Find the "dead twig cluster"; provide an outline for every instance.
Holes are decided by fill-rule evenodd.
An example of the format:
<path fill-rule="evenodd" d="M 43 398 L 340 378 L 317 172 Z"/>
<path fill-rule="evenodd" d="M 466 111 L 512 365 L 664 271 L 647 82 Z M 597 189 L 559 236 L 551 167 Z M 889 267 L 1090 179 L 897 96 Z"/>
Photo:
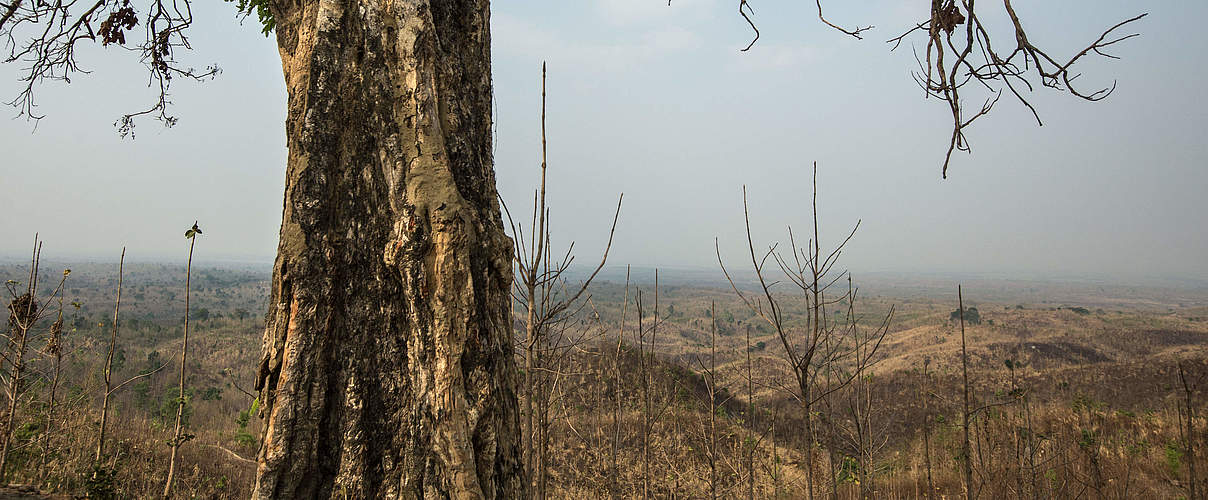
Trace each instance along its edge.
<path fill-rule="evenodd" d="M 1091 56 L 1120 59 L 1109 51 L 1116 45 L 1140 34 L 1125 31 L 1148 14 L 1142 13 L 1119 22 L 1103 30 L 1094 40 L 1067 56 L 1058 55 L 1053 47 L 1035 44 L 1025 26 L 1026 22 L 1009 0 L 1002 0 L 997 9 L 975 4 L 975 0 L 931 0 L 926 18 L 914 24 L 902 34 L 888 40 L 894 51 L 914 35 L 925 36 L 925 48 L 921 56 L 916 51 L 915 58 L 920 68 L 912 75 L 927 97 L 937 97 L 946 104 L 952 120 L 952 129 L 943 163 L 942 174 L 945 179 L 954 151 L 971 151 L 965 131 L 976 121 L 990 112 L 1005 90 L 1030 111 L 1038 125 L 1043 125 L 1040 115 L 1028 96 L 1037 86 L 1049 88 L 1088 101 L 1099 101 L 1110 95 L 1117 87 L 1114 79 L 1110 85 L 1085 86 L 1078 80 L 1082 75 L 1079 64 Z M 817 16 L 822 24 L 845 35 L 860 39 L 874 26 L 845 27 L 829 20 L 824 13 L 822 0 L 816 0 Z M 748 0 L 739 0 L 738 12 L 755 34 L 752 39 L 741 51 L 749 51 L 760 38 L 760 32 L 752 17 L 754 12 Z M 968 109 L 966 86 L 982 89 L 984 97 L 978 97 L 976 107 Z M 1012 28 L 1008 36 L 992 35 L 992 24 L 1007 20 Z"/>
<path fill-rule="evenodd" d="M 177 58 L 179 51 L 192 49 L 187 34 L 194 21 L 189 0 L 152 0 L 145 6 L 135 6 L 129 0 L 10 0 L 8 4 L 0 3 L 0 38 L 7 53 L 0 56 L 4 62 L 24 64 L 19 77 L 24 84 L 9 104 L 17 108 L 21 115 L 37 120 L 43 117 L 37 110 L 37 90 L 44 81 L 70 81 L 76 74 L 87 73 L 78 60 L 79 49 L 85 44 L 99 43 L 135 53 L 146 69 L 149 86 L 157 91 L 148 108 L 122 115 L 115 123 L 122 135 L 133 135 L 136 119 L 147 114 L 167 126 L 175 125 L 177 118 L 169 113 L 171 84 L 176 77 L 200 81 L 214 78 L 221 71 L 216 64 L 199 69 L 183 65 Z M 144 34 L 140 37 L 129 37 L 140 23 Z"/>

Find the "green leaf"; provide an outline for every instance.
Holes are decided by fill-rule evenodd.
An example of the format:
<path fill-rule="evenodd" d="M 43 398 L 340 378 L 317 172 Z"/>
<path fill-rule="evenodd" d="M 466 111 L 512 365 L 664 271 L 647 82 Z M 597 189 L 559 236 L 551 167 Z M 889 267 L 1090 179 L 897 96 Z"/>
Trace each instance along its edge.
<path fill-rule="evenodd" d="M 194 230 L 190 229 L 183 234 L 187 238 L 193 238 L 195 233 Z"/>
<path fill-rule="evenodd" d="M 273 17 L 268 5 L 268 0 L 223 0 L 229 3 L 236 3 L 237 16 L 241 22 L 252 14 L 255 13 L 261 25 L 261 32 L 267 37 L 275 26 L 275 20 Z"/>

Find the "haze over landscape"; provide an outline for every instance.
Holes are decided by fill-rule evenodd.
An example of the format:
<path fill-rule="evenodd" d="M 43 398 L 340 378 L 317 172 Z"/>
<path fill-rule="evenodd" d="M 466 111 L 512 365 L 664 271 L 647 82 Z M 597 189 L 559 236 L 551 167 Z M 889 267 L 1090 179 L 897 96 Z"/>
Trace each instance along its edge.
<path fill-rule="evenodd" d="M 1125 282 L 1156 277 L 1199 280 L 1208 279 L 1208 168 L 1203 132 L 1208 126 L 1208 103 L 1195 97 L 1207 70 L 1200 63 L 1208 38 L 1191 36 L 1208 7 L 1195 1 L 1165 5 L 1141 21 L 1142 35 L 1113 49 L 1122 60 L 1093 59 L 1084 63 L 1084 86 L 1119 84 L 1115 94 L 1094 104 L 1043 90 L 1033 96 L 1045 125 L 1039 128 L 1019 103 L 1006 98 L 969 132 L 974 154 L 957 154 L 948 180 L 938 179 L 947 135 L 944 103 L 924 97 L 909 75 L 917 67 L 909 45 L 892 52 L 884 42 L 916 15 L 907 1 L 829 6 L 830 18 L 878 27 L 859 41 L 816 27 L 812 5 L 754 5 L 762 37 L 748 53 L 739 51 L 750 39 L 749 27 L 722 1 L 603 0 L 588 2 L 497 2 L 492 13 L 496 129 L 496 168 L 501 196 L 512 206 L 527 205 L 539 162 L 540 63 L 549 61 L 550 200 L 558 241 L 574 240 L 583 258 L 601 249 L 617 194 L 626 192 L 611 264 L 715 269 L 714 236 L 728 254 L 743 250 L 741 185 L 748 185 L 755 235 L 765 240 L 784 240 L 784 225 L 807 223 L 810 163 L 818 160 L 823 236 L 837 238 L 861 218 L 862 228 L 844 257 L 853 271 L 942 272 L 1098 277 Z M 0 122 L 7 158 L 0 163 L 1 209 L 0 255 L 22 257 L 35 230 L 47 241 L 47 257 L 114 260 L 124 244 L 135 261 L 179 260 L 179 227 L 198 219 L 208 231 L 199 262 L 237 261 L 270 263 L 276 250 L 283 178 L 285 94 L 275 45 L 250 24 L 235 24 L 229 4 L 196 4 L 190 64 L 219 63 L 224 72 L 208 83 L 176 82 L 172 109 L 181 122 L 171 130 L 144 119 L 134 140 L 122 140 L 111 125 L 120 114 L 145 105 L 152 96 L 134 60 L 117 49 L 88 46 L 80 58 L 92 73 L 40 89 L 40 123 L 17 118 Z M 1020 5 L 1031 17 L 1044 42 L 1068 51 L 1137 8 L 1127 1 Z M 15 95 L 17 65 L 8 65 L 0 93 Z"/>

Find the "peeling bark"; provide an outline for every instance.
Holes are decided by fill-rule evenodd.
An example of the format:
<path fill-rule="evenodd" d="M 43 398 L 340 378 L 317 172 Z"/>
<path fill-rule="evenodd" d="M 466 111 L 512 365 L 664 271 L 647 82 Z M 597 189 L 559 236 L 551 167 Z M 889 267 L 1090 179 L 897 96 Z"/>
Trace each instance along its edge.
<path fill-rule="evenodd" d="M 265 423 L 253 498 L 519 498 L 524 496 L 514 361 L 512 357 L 509 302 L 511 243 L 504 232 L 496 195 L 490 134 L 491 98 L 489 7 L 487 0 L 428 1 L 420 0 L 274 0 L 271 4 L 289 97 L 287 127 L 289 153 L 282 227 L 257 384 Z"/>

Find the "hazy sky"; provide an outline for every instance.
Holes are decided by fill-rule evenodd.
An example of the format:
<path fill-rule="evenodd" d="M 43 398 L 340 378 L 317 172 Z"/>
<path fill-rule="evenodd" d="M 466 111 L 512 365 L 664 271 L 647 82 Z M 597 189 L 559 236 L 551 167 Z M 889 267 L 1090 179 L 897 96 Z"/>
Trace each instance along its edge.
<path fill-rule="evenodd" d="M 748 186 L 757 245 L 787 239 L 786 224 L 804 233 L 809 217 L 810 164 L 818 161 L 823 242 L 839 240 L 858 218 L 864 221 L 844 258 L 855 271 L 1012 272 L 1208 278 L 1208 148 L 1205 144 L 1208 104 L 1203 97 L 1208 40 L 1199 25 L 1208 15 L 1208 2 L 1035 1 L 1020 6 L 1033 40 L 1065 56 L 1099 34 L 1102 28 L 1149 8 L 1151 15 L 1135 26 L 1144 35 L 1115 48 L 1120 61 L 1088 60 L 1081 77 L 1087 87 L 1119 80 L 1117 93 L 1097 104 L 1044 90 L 1032 96 L 1046 125 L 1039 128 L 1022 107 L 1004 96 L 993 114 L 968 130 L 974 154 L 957 156 L 946 180 L 940 180 L 940 166 L 949 131 L 944 103 L 926 99 L 909 74 L 916 66 L 910 45 L 891 53 L 885 41 L 923 17 L 926 1 L 830 2 L 828 14 L 835 22 L 876 25 L 861 42 L 819 25 L 809 2 L 751 1 L 763 37 L 750 52 L 739 52 L 751 35 L 731 0 L 658 0 L 496 1 L 492 11 L 497 126 L 496 165 L 499 187 L 514 214 L 528 209 L 539 163 L 540 64 L 549 61 L 548 117 L 551 200 L 556 241 L 576 240 L 580 262 L 597 260 L 619 192 L 626 197 L 611 263 L 713 268 L 715 236 L 731 260 L 743 258 L 741 185 Z M 25 254 L 34 231 L 42 231 L 48 257 L 116 258 L 123 244 L 137 260 L 182 259 L 188 247 L 181 233 L 197 218 L 206 233 L 198 245 L 199 260 L 269 261 L 276 252 L 285 165 L 285 94 L 275 42 L 234 21 L 231 3 L 195 2 L 194 51 L 183 58 L 198 67 L 217 62 L 224 72 L 211 83 L 176 82 L 173 111 L 181 120 L 172 130 L 144 120 L 134 141 L 120 139 L 111 124 L 120 114 L 146 105 L 152 97 L 141 68 L 129 53 L 90 47 L 80 57 L 93 73 L 41 88 L 39 126 L 22 118 L 0 121 L 0 235 L 0 256 Z M 0 95 L 15 96 L 19 65 L 0 66 Z M 1012 42 L 1004 29 L 999 46 Z"/>

